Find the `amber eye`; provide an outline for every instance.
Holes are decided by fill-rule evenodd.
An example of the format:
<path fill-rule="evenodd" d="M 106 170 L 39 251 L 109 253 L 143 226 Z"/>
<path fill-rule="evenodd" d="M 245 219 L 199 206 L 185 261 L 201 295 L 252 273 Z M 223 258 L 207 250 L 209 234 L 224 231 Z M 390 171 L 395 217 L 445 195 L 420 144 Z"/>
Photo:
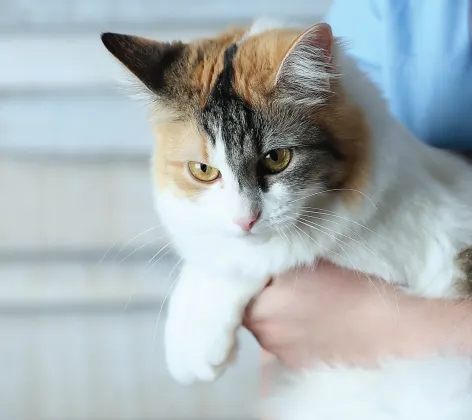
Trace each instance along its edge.
<path fill-rule="evenodd" d="M 218 169 L 202 163 L 192 161 L 188 163 L 189 171 L 194 178 L 202 182 L 210 182 L 215 180 L 219 177 L 220 173 Z"/>
<path fill-rule="evenodd" d="M 287 168 L 289 164 L 291 159 L 292 153 L 290 149 L 274 149 L 269 152 L 263 157 L 261 161 L 261 165 L 270 173 L 274 174 L 282 171 Z"/>

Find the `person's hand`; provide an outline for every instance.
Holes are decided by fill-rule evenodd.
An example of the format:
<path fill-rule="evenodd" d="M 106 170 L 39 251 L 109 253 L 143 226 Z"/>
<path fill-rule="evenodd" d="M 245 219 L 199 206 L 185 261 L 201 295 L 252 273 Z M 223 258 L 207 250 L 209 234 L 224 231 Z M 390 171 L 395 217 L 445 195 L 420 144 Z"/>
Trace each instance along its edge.
<path fill-rule="evenodd" d="M 452 301 L 422 299 L 406 295 L 383 281 L 340 269 L 327 263 L 320 263 L 316 268 L 290 272 L 275 279 L 247 309 L 244 325 L 254 334 L 263 348 L 276 356 L 289 367 L 296 368 L 306 366 L 316 360 L 357 364 L 374 364 L 382 357 L 398 355 L 412 356 L 445 350 L 464 351 L 472 355 L 472 318 L 466 319 L 472 312 L 472 307 L 467 303 Z"/>

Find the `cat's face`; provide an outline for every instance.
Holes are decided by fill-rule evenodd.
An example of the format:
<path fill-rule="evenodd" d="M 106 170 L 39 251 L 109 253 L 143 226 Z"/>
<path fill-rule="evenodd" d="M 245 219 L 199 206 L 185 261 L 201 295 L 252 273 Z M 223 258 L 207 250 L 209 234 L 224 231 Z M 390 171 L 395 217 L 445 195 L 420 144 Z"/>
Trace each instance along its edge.
<path fill-rule="evenodd" d="M 187 44 L 163 44 L 132 37 L 110 34 L 103 35 L 104 44 L 156 95 L 158 120 L 154 128 L 157 139 L 154 160 L 154 173 L 158 195 L 168 202 L 169 209 L 184 228 L 240 237 L 265 237 L 279 233 L 282 228 L 294 225 L 308 204 L 324 205 L 327 197 L 324 191 L 335 191 L 328 200 L 338 199 L 342 191 L 361 181 L 360 172 L 367 158 L 367 130 L 360 111 L 345 98 L 340 87 L 333 54 L 333 39 L 328 25 L 317 25 L 300 35 L 298 31 L 282 29 L 245 34 L 241 31 L 228 32 L 218 38 Z"/>

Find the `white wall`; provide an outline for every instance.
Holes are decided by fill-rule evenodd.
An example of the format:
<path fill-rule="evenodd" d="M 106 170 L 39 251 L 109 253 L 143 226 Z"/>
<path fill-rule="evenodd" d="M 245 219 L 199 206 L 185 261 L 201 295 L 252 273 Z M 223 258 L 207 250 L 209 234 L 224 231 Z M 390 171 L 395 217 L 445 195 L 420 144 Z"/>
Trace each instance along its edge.
<path fill-rule="evenodd" d="M 109 30 L 136 33 L 162 39 L 190 38 L 212 33 L 232 22 L 249 22 L 257 16 L 283 16 L 311 24 L 326 10 L 330 0 L 255 1 L 235 0 L 1 0 L 0 5 L 0 226 L 0 406 L 0 420 L 64 419 L 213 418 L 249 418 L 258 393 L 259 378 L 257 346 L 248 334 L 243 334 L 242 356 L 228 377 L 212 386 L 181 388 L 171 381 L 165 370 L 162 352 L 161 321 L 153 348 L 156 318 L 172 280 L 170 273 L 175 263 L 170 253 L 150 271 L 147 262 L 165 242 L 159 229 L 147 232 L 128 244 L 118 257 L 117 252 L 130 239 L 158 223 L 153 212 L 148 167 L 148 159 L 152 141 L 146 122 L 146 110 L 127 98 L 115 85 L 120 68 L 100 44 L 99 32 Z M 128 311 L 123 309 L 129 299 Z"/>
<path fill-rule="evenodd" d="M 331 0 L 254 1 L 190 0 L 67 0 L 3 0 L 0 6 L 0 52 L 3 60 L 0 69 L 0 152 L 26 150 L 30 153 L 135 153 L 147 153 L 150 149 L 151 140 L 145 124 L 145 113 L 142 108 L 130 101 L 118 90 L 116 80 L 122 74 L 116 62 L 104 49 L 99 38 L 100 32 L 110 30 L 135 33 L 163 40 L 182 39 L 186 40 L 215 33 L 229 24 L 249 22 L 259 16 L 281 17 L 308 25 L 314 22 L 327 10 Z"/>

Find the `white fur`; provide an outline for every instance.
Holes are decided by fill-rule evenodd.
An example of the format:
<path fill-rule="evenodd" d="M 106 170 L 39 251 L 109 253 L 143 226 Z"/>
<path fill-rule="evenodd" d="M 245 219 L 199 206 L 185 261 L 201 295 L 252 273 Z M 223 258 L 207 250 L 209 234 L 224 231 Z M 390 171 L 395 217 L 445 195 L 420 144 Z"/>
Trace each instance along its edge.
<path fill-rule="evenodd" d="M 472 169 L 462 159 L 420 143 L 412 134 L 390 116 L 378 92 L 347 56 L 339 49 L 336 60 L 342 71 L 343 88 L 363 110 L 370 126 L 373 141 L 370 165 L 371 182 L 357 210 L 347 209 L 342 202 L 331 200 L 329 206 L 313 220 L 324 233 L 298 221 L 297 229 L 282 223 L 290 215 L 294 215 L 304 206 L 320 203 L 321 194 L 306 198 L 294 196 L 282 186 L 274 188 L 264 199 L 262 217 L 252 234 L 241 233 L 231 220 L 246 213 L 248 205 L 238 193 L 220 143 L 210 154 L 210 163 L 221 170 L 224 182 L 217 183 L 195 200 L 176 197 L 165 191 L 157 191 L 156 208 L 174 239 L 179 252 L 187 262 L 170 302 L 166 333 L 166 357 L 171 373 L 179 381 L 213 380 L 223 372 L 234 346 L 235 332 L 240 325 L 242 313 L 250 299 L 262 289 L 270 276 L 301 264 L 311 264 L 320 256 L 341 265 L 403 285 L 411 293 L 426 296 L 453 296 L 457 272 L 454 260 L 460 250 L 472 244 Z M 390 360 L 375 370 L 318 366 L 300 375 L 276 397 L 268 415 L 275 420 L 372 420 L 402 419 L 459 420 L 472 419 L 471 363 L 467 358 L 438 356 L 423 360 Z M 271 227 L 280 223 L 283 234 Z M 289 207 L 283 204 L 296 199 Z"/>
<path fill-rule="evenodd" d="M 346 368 L 341 366 L 333 366 L 321 365 L 292 377 L 289 382 L 266 402 L 270 420 L 412 420 L 467 420 L 471 419 L 472 387 L 470 375 L 472 368 L 471 361 L 465 358 L 436 356 L 418 360 L 392 360 L 384 361 L 379 369 Z"/>

